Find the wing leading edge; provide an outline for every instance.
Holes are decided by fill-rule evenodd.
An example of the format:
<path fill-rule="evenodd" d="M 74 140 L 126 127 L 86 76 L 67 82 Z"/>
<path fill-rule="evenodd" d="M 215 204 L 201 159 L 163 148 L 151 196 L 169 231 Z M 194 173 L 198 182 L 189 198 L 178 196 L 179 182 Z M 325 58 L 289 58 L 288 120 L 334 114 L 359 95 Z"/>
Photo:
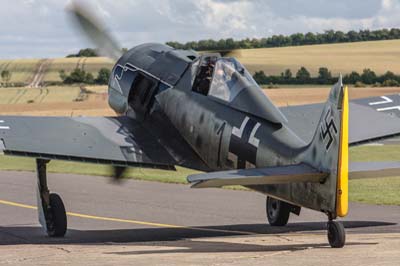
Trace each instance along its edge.
<path fill-rule="evenodd" d="M 300 182 L 310 182 L 314 183 L 323 182 L 328 177 L 328 173 L 319 172 L 319 171 L 306 164 L 299 164 L 295 165 L 275 167 L 244 169 L 233 170 L 191 175 L 187 179 L 189 183 L 191 183 L 193 188 L 219 187 L 233 185 L 240 185 L 244 186 L 261 185 L 282 184 Z"/>
<path fill-rule="evenodd" d="M 106 164 L 122 166 L 143 167 L 166 169 L 175 169 L 174 165 L 182 164 L 177 161 L 151 132 L 135 120 L 127 117 L 79 117 L 75 118 L 65 117 L 36 117 L 2 116 L 0 120 L 0 149 L 7 155 L 24 156 L 47 159 L 55 159 Z"/>

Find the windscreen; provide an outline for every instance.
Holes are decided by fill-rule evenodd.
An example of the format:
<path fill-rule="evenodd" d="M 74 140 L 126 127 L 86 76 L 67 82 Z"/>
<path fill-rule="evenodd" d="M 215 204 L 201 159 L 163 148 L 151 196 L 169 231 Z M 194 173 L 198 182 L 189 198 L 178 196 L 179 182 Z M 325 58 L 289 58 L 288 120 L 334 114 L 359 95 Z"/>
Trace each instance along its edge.
<path fill-rule="evenodd" d="M 250 74 L 236 59 L 232 58 L 221 58 L 216 61 L 213 77 L 210 88 L 209 95 L 225 101 L 230 102 L 239 94 L 241 90 L 255 86 L 258 86 Z"/>

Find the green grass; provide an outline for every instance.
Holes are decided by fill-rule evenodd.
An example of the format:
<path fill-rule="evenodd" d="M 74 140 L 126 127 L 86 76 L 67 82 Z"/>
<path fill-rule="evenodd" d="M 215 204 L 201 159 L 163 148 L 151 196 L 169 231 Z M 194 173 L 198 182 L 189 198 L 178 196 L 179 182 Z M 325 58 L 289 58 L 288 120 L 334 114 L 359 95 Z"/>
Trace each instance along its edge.
<path fill-rule="evenodd" d="M 129 168 L 123 177 L 128 178 L 132 178 L 140 180 L 153 181 L 169 183 L 186 183 L 186 176 L 193 173 L 196 173 L 196 171 L 191 170 L 180 167 L 177 167 L 177 171 L 169 171 L 154 169 L 133 168 Z M 51 173 L 65 173 L 89 175 L 102 176 L 112 176 L 112 169 L 109 165 L 104 165 L 63 161 L 52 160 L 48 166 L 48 171 Z M 31 158 L 20 157 L 0 156 L 0 170 L 13 171 L 35 171 L 35 161 Z"/>
<path fill-rule="evenodd" d="M 400 205 L 400 177 L 384 177 L 386 178 L 368 179 L 364 179 L 350 180 L 349 185 L 349 200 L 353 202 L 358 202 L 375 204 L 384 205 Z"/>
<path fill-rule="evenodd" d="M 361 202 L 375 204 L 400 205 L 400 177 L 390 177 L 386 178 L 349 180 L 350 201 Z M 129 168 L 124 177 L 133 179 L 169 183 L 187 184 L 186 176 L 192 174 L 199 172 L 180 167 L 177 167 L 177 171 L 168 171 L 153 169 Z M 350 152 L 350 157 L 352 161 L 400 161 L 400 151 L 399 146 L 393 145 L 386 145 L 384 146 L 364 146 L 352 148 Z M 48 169 L 50 173 L 66 173 L 101 176 L 112 176 L 112 168 L 109 166 L 94 164 L 79 163 L 60 161 L 52 161 L 49 165 Z M 0 156 L 0 170 L 25 171 L 35 171 L 35 163 L 34 159 L 21 157 L 16 157 Z M 242 187 L 234 186 L 228 189 L 243 189 Z"/>
<path fill-rule="evenodd" d="M 400 145 L 367 145 L 365 146 L 361 146 L 355 147 L 350 149 L 350 161 L 358 162 L 379 161 L 400 161 Z"/>
<path fill-rule="evenodd" d="M 349 185 L 349 200 L 355 202 L 359 202 L 375 204 L 394 205 L 400 205 L 400 177 L 384 177 L 386 178 L 366 179 L 362 179 L 350 180 Z M 350 151 L 350 160 L 353 161 L 363 162 L 374 161 L 400 161 L 400 145 L 386 145 L 384 146 L 363 146 L 352 148 Z"/>

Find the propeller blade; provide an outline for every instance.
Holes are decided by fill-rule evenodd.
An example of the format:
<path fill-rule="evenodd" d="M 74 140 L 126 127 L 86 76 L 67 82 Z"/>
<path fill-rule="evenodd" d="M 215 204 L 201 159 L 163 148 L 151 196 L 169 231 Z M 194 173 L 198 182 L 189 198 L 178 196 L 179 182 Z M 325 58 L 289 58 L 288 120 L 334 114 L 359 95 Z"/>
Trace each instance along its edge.
<path fill-rule="evenodd" d="M 113 166 L 113 172 L 112 179 L 117 183 L 121 182 L 124 178 L 124 174 L 125 174 L 128 168 L 127 167 L 117 166 Z"/>
<path fill-rule="evenodd" d="M 109 57 L 113 59 L 117 60 L 123 55 L 122 50 L 119 44 L 113 37 L 106 29 L 102 22 L 91 12 L 90 12 L 88 7 L 82 4 L 77 1 L 73 1 L 71 5 L 67 7 L 67 11 L 68 11 L 72 20 L 76 25 L 83 33 L 98 49 L 101 55 Z"/>

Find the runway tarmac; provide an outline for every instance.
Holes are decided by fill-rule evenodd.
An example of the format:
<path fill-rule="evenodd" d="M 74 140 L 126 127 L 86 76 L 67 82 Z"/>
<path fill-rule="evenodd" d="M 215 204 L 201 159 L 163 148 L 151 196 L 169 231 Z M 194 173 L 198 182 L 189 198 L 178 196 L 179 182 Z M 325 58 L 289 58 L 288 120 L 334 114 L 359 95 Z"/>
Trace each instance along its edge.
<path fill-rule="evenodd" d="M 343 220 L 347 231 L 347 246 L 343 249 L 331 249 L 327 243 L 325 227 L 327 222 L 324 214 L 304 209 L 299 217 L 292 215 L 288 226 L 279 228 L 268 226 L 265 221 L 265 196 L 254 192 L 219 189 L 191 189 L 186 185 L 167 184 L 130 180 L 118 185 L 110 182 L 109 178 L 61 174 L 49 174 L 49 188 L 62 196 L 68 212 L 68 225 L 69 229 L 65 238 L 48 238 L 42 231 L 37 222 L 35 187 L 36 183 L 35 173 L 17 172 L 0 172 L 0 265 L 44 265 L 65 264 L 104 265 L 126 264 L 145 265 L 238 265 L 242 264 L 297 265 L 302 261 L 307 264 L 337 265 L 337 263 L 349 263 L 353 265 L 373 265 L 375 261 L 381 265 L 393 265 L 400 260 L 400 206 L 377 206 L 354 203 L 350 205 L 350 215 Z"/>

